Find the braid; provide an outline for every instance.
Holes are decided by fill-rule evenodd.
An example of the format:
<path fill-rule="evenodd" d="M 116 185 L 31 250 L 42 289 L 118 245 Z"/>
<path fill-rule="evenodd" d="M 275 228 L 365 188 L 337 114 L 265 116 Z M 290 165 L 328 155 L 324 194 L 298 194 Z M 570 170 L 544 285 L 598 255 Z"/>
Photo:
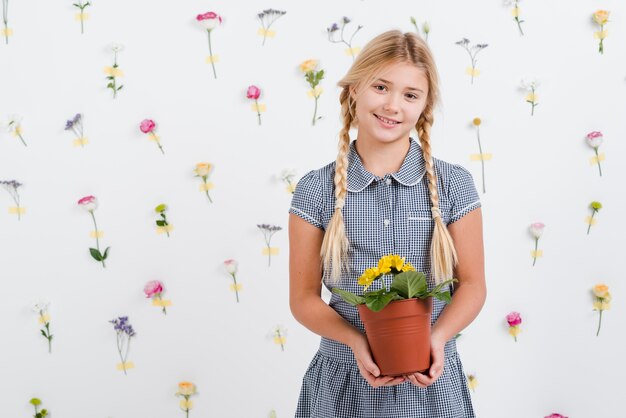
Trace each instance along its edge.
<path fill-rule="evenodd" d="M 354 105 L 349 95 L 349 90 L 346 86 L 340 95 L 341 109 L 343 124 L 339 137 L 339 149 L 336 161 L 334 178 L 335 192 L 335 209 L 326 231 L 321 248 L 321 257 L 323 262 L 324 270 L 331 269 L 330 282 L 335 284 L 339 281 L 343 265 L 346 264 L 349 244 L 346 234 L 342 212 L 344 206 L 347 193 L 347 181 L 348 159 L 350 141 L 349 130 L 353 123 Z"/>
<path fill-rule="evenodd" d="M 435 223 L 432 238 L 430 251 L 431 269 L 431 275 L 434 279 L 435 283 L 439 283 L 444 280 L 452 277 L 455 266 L 457 262 L 457 256 L 452 238 L 443 222 L 439 205 L 439 197 L 437 189 L 437 179 L 434 168 L 430 143 L 430 131 L 434 120 L 433 115 L 432 106 L 427 105 L 421 115 L 417 123 L 416 127 L 422 148 L 428 182 L 428 186 L 432 205 L 431 209 Z"/>

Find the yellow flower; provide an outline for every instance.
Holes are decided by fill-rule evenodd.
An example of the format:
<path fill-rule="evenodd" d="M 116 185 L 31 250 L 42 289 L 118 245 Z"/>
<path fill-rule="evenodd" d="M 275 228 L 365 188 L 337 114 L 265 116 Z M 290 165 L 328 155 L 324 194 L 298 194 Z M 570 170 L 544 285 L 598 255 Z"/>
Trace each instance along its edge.
<path fill-rule="evenodd" d="M 388 260 L 390 261 L 391 267 L 391 268 L 396 270 L 397 271 L 402 271 L 402 268 L 404 264 L 404 258 L 394 254 L 395 255 L 391 255 L 387 256 Z"/>
<path fill-rule="evenodd" d="M 473 119 L 473 123 L 475 126 L 479 126 L 481 123 L 481 119 L 479 118 L 475 118 Z"/>
<path fill-rule="evenodd" d="M 378 278 L 380 274 L 378 268 L 375 267 L 373 268 L 366 269 L 364 273 L 359 277 L 358 282 L 359 285 L 365 286 L 364 290 L 368 290 L 366 289 Z"/>
<path fill-rule="evenodd" d="M 473 374 L 468 374 L 467 377 L 468 381 L 468 385 L 471 390 L 474 391 L 478 385 L 478 381 L 475 375 Z"/>
<path fill-rule="evenodd" d="M 402 272 L 411 271 L 415 271 L 415 268 L 408 262 L 404 264 L 402 268 Z"/>
<path fill-rule="evenodd" d="M 196 389 L 195 384 L 191 383 L 193 382 L 184 381 L 178 384 L 179 389 L 176 395 L 184 396 L 188 396 L 192 395 L 196 393 Z"/>
<path fill-rule="evenodd" d="M 213 167 L 212 164 L 208 163 L 199 163 L 195 165 L 197 166 L 194 170 L 197 176 L 204 177 L 204 176 L 208 176 L 211 171 Z"/>
<path fill-rule="evenodd" d="M 593 306 L 594 310 L 602 311 L 606 310 L 610 310 L 611 306 L 610 303 L 610 299 L 608 300 L 605 299 L 601 300 L 598 299 L 593 302 Z"/>
<path fill-rule="evenodd" d="M 608 286 L 604 284 L 598 284 L 593 287 L 593 292 L 596 297 L 601 298 L 606 298 L 608 295 L 610 298 L 608 290 Z"/>
<path fill-rule="evenodd" d="M 380 274 L 386 274 L 390 272 L 392 264 L 391 259 L 392 256 L 384 256 L 379 260 L 378 265 L 378 270 Z"/>
<path fill-rule="evenodd" d="M 593 15 L 593 20 L 600 25 L 605 25 L 608 21 L 609 13 L 611 12 L 604 10 L 597 10 Z"/>
<path fill-rule="evenodd" d="M 317 60 L 313 60 L 311 59 L 305 61 L 300 64 L 300 70 L 304 73 L 311 72 L 309 71 L 314 71 L 316 68 L 318 63 Z"/>

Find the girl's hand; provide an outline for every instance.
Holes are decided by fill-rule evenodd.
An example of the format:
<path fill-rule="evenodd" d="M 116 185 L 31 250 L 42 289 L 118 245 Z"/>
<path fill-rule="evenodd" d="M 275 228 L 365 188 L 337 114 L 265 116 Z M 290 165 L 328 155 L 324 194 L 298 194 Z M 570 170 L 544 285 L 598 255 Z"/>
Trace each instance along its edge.
<path fill-rule="evenodd" d="M 403 383 L 406 381 L 405 377 L 383 376 L 380 375 L 380 370 L 373 360 L 367 339 L 362 333 L 350 346 L 356 359 L 360 373 L 363 377 L 372 387 L 376 388 L 382 386 L 392 386 Z"/>
<path fill-rule="evenodd" d="M 441 375 L 443 373 L 445 356 L 444 351 L 445 342 L 441 343 L 432 339 L 431 344 L 431 365 L 427 373 L 422 373 L 418 372 L 411 374 L 405 376 L 409 382 L 419 387 L 424 388 L 434 383 Z"/>

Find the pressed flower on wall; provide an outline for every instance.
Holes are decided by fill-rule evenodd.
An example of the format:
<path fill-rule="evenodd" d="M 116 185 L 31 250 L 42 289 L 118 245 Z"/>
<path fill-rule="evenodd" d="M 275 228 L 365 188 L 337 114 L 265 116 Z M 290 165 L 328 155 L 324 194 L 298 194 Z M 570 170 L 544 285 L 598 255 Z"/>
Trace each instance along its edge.
<path fill-rule="evenodd" d="M 604 47 L 603 43 L 604 39 L 608 36 L 608 30 L 604 30 L 604 25 L 610 21 L 608 20 L 610 12 L 605 10 L 598 10 L 592 14 L 592 20 L 600 26 L 600 31 L 594 32 L 594 37 L 599 40 L 599 53 L 603 55 Z"/>
<path fill-rule="evenodd" d="M 314 60 L 308 60 L 300 63 L 300 69 L 304 74 L 306 80 L 312 89 L 308 91 L 309 96 L 315 98 L 315 106 L 314 113 L 312 121 L 312 125 L 315 125 L 316 120 L 321 119 L 321 116 L 317 117 L 318 100 L 320 96 L 323 91 L 319 85 L 320 81 L 324 78 L 324 69 L 317 71 L 318 61 Z"/>
<path fill-rule="evenodd" d="M 173 228 L 173 226 L 168 223 L 166 215 L 166 211 L 168 210 L 168 206 L 165 204 L 160 204 L 155 208 L 155 212 L 160 215 L 160 219 L 156 220 L 157 230 L 158 233 L 166 232 L 168 238 L 170 235 L 170 233 Z"/>
<path fill-rule="evenodd" d="M 3 21 L 4 27 L 2 31 L 3 36 L 4 34 L 5 40 L 5 44 L 8 44 L 8 39 L 10 38 L 8 37 L 12 35 L 12 31 L 13 30 L 8 27 L 8 0 L 2 0 L 3 8 Z"/>
<path fill-rule="evenodd" d="M 476 67 L 477 61 L 478 61 L 476 57 L 479 52 L 488 46 L 488 44 L 477 44 L 473 46 L 469 47 L 470 40 L 464 37 L 462 40 L 456 42 L 456 44 L 461 46 L 467 51 L 470 56 L 471 62 L 471 67 L 466 68 L 466 73 L 471 75 L 471 84 L 473 84 L 474 77 L 479 75 L 480 71 Z"/>
<path fill-rule="evenodd" d="M 283 183 L 285 183 L 287 191 L 292 194 L 295 192 L 296 183 L 294 182 L 295 172 L 294 170 L 289 170 L 287 169 L 282 171 L 280 177 Z"/>
<path fill-rule="evenodd" d="M 209 194 L 209 190 L 211 190 L 214 186 L 212 182 L 208 182 L 208 178 L 211 173 L 213 169 L 213 165 L 207 162 L 205 162 L 196 164 L 194 171 L 196 173 L 195 177 L 200 177 L 203 182 L 200 186 L 200 191 L 203 191 L 206 195 L 210 203 L 212 203 L 212 200 Z"/>
<path fill-rule="evenodd" d="M 74 3 L 73 6 L 79 9 L 79 13 L 75 16 L 77 20 L 80 20 L 81 24 L 81 34 L 84 34 L 84 20 L 87 20 L 90 16 L 84 12 L 84 9 L 91 5 L 89 1 L 85 2 L 84 5 L 82 0 L 78 0 L 77 3 Z"/>
<path fill-rule="evenodd" d="M 587 219 L 588 226 L 587 235 L 589 235 L 590 230 L 591 226 L 595 224 L 597 222 L 594 218 L 595 214 L 602 208 L 602 204 L 598 201 L 594 201 L 590 203 L 589 207 L 592 211 L 592 212 L 591 216 L 588 216 Z"/>
<path fill-rule="evenodd" d="M 285 349 L 286 340 L 288 333 L 288 332 L 285 328 L 280 325 L 277 325 L 273 330 L 270 336 L 274 344 L 279 345 L 280 345 L 282 351 L 286 350 Z"/>
<path fill-rule="evenodd" d="M 38 322 L 44 327 L 39 331 L 43 337 L 47 339 L 48 345 L 48 352 L 51 353 L 51 344 L 53 337 L 50 330 L 50 317 L 48 313 L 48 309 L 50 304 L 47 300 L 41 300 L 34 304 L 33 305 L 32 309 L 38 316 Z"/>
<path fill-rule="evenodd" d="M 519 5 L 518 5 L 521 0 L 504 0 L 504 4 L 507 6 L 513 5 L 513 10 L 512 8 L 511 13 L 513 17 L 517 24 L 520 34 L 520 35 L 524 35 L 521 25 L 521 24 L 525 21 L 520 19 L 520 10 Z"/>
<path fill-rule="evenodd" d="M 215 80 L 217 78 L 215 64 L 218 60 L 218 56 L 213 54 L 212 47 L 211 38 L 211 34 L 213 30 L 217 26 L 222 23 L 222 17 L 217 14 L 213 12 L 208 12 L 203 14 L 198 14 L 196 18 L 197 22 L 206 30 L 208 35 L 209 51 L 210 55 L 207 57 L 206 62 L 210 64 L 211 62 Z"/>
<path fill-rule="evenodd" d="M 612 298 L 607 285 L 603 284 L 598 284 L 593 287 L 592 291 L 594 299 L 593 302 L 593 311 L 599 311 L 599 319 L 597 331 L 596 336 L 598 336 L 601 328 L 602 318 L 602 313 L 606 310 L 610 310 L 611 306 L 610 303 Z"/>
<path fill-rule="evenodd" d="M 78 205 L 90 213 L 94 224 L 94 230 L 91 234 L 96 240 L 96 248 L 89 248 L 91 256 L 96 260 L 102 263 L 103 268 L 106 267 L 105 262 L 107 258 L 110 247 L 107 247 L 103 254 L 100 250 L 99 242 L 99 238 L 103 235 L 102 231 L 98 231 L 97 225 L 94 212 L 98 206 L 98 202 L 95 196 L 88 195 L 82 198 L 78 201 Z"/>
<path fill-rule="evenodd" d="M 11 135 L 20 139 L 24 146 L 27 146 L 22 133 L 23 130 L 21 125 L 22 117 L 18 115 L 10 115 L 7 123 L 6 128 L 7 132 L 11 134 Z"/>
<path fill-rule="evenodd" d="M 124 50 L 124 45 L 117 43 L 113 43 L 108 46 L 108 48 L 114 55 L 114 61 L 112 66 L 106 66 L 104 69 L 105 74 L 107 74 L 106 79 L 108 82 L 106 88 L 112 90 L 114 99 L 116 98 L 117 92 L 123 88 L 122 84 L 118 85 L 117 77 L 123 77 L 124 75 L 123 71 L 120 69 L 117 61 L 118 53 Z"/>
<path fill-rule="evenodd" d="M 531 81 L 521 80 L 521 88 L 528 93 L 525 97 L 526 102 L 531 104 L 531 116 L 535 115 L 534 114 L 534 107 L 538 106 L 537 99 L 538 97 L 536 93 L 536 89 L 539 85 L 539 81 L 535 79 Z"/>
<path fill-rule="evenodd" d="M 190 399 L 191 396 L 197 394 L 196 387 L 194 383 L 186 381 L 178 383 L 178 390 L 175 395 L 183 398 L 180 402 L 180 408 L 186 413 L 186 417 L 189 417 L 189 411 L 192 409 L 193 405 L 192 401 Z"/>
<path fill-rule="evenodd" d="M 74 146 L 79 146 L 84 147 L 84 145 L 88 143 L 88 139 L 84 135 L 83 122 L 83 118 L 81 114 L 77 113 L 73 118 L 66 121 L 66 125 L 64 129 L 67 131 L 72 131 L 76 137 L 74 141 Z"/>
<path fill-rule="evenodd" d="M 547 418 L 569 418 L 561 414 L 557 413 L 553 413 L 548 416 L 544 417 Z"/>
<path fill-rule="evenodd" d="M 14 202 L 16 206 L 12 207 L 9 207 L 9 214 L 17 214 L 19 220 L 21 219 L 21 215 L 25 213 L 25 208 L 20 206 L 20 198 L 18 189 L 23 185 L 15 180 L 11 180 L 7 181 L 3 180 L 0 183 L 10 195 Z"/>
<path fill-rule="evenodd" d="M 273 225 L 265 224 L 257 224 L 257 226 L 263 233 L 266 244 L 266 249 L 265 247 L 262 253 L 268 255 L 268 268 L 271 264 L 271 255 L 278 255 L 278 247 L 271 247 L 271 239 L 274 234 L 282 229 L 282 227 Z"/>
<path fill-rule="evenodd" d="M 598 131 L 592 131 L 586 135 L 586 140 L 589 146 L 593 148 L 595 153 L 595 156 L 591 158 L 590 163 L 593 164 L 597 164 L 599 171 L 599 175 L 602 176 L 601 164 L 599 163 L 605 159 L 604 153 L 599 154 L 598 151 L 599 146 L 603 143 L 603 134 Z"/>
<path fill-rule="evenodd" d="M 543 228 L 544 230 L 545 226 L 542 222 L 537 222 L 530 225 L 529 230 L 531 234 L 535 240 L 535 247 L 534 251 L 531 251 L 531 255 L 533 258 L 533 267 L 535 264 L 537 258 L 542 256 L 543 254 L 542 250 L 538 250 L 538 243 L 539 239 L 543 233 Z"/>
<path fill-rule="evenodd" d="M 355 53 L 357 53 L 360 48 L 352 47 L 352 41 L 357 32 L 363 28 L 363 25 L 358 25 L 356 29 L 347 41 L 344 38 L 344 33 L 346 25 L 352 21 L 349 18 L 344 16 L 339 23 L 334 23 L 329 27 L 327 29 L 328 38 L 331 43 L 341 43 L 345 44 L 348 48 L 345 53 L 352 56 L 353 62 L 355 58 Z M 337 34 L 339 34 L 339 39 L 337 39 Z"/>
<path fill-rule="evenodd" d="M 108 321 L 114 325 L 114 330 L 116 331 L 117 341 L 117 347 L 119 355 L 120 355 L 121 363 L 117 365 L 117 370 L 123 370 L 125 375 L 127 370 L 128 369 L 134 367 L 133 363 L 127 361 L 130 345 L 131 338 L 135 336 L 136 334 L 132 326 L 128 321 L 128 316 L 124 316 Z"/>
<path fill-rule="evenodd" d="M 157 280 L 153 280 L 146 283 L 144 287 L 144 293 L 147 298 L 152 298 L 152 305 L 155 306 L 161 307 L 163 314 L 167 314 L 166 309 L 167 306 L 171 306 L 171 300 L 163 300 L 162 295 L 165 290 L 164 286 L 162 282 Z"/>
<path fill-rule="evenodd" d="M 163 154 L 164 154 L 163 148 L 160 142 L 160 137 L 156 135 L 155 131 L 156 127 L 156 123 L 150 119 L 144 119 L 140 124 L 140 129 L 144 134 L 148 134 L 149 138 L 155 142 Z"/>
<path fill-rule="evenodd" d="M 476 127 L 476 131 L 479 150 L 479 154 L 472 154 L 470 158 L 473 160 L 477 160 L 481 161 L 482 173 L 482 183 L 483 193 L 487 193 L 486 192 L 485 160 L 489 160 L 492 158 L 492 154 L 483 152 L 480 137 L 480 126 L 482 122 L 480 118 L 477 117 L 472 120 L 472 125 Z"/>
<path fill-rule="evenodd" d="M 265 110 L 265 105 L 257 103 L 262 91 L 255 85 L 250 85 L 247 90 L 247 98 L 255 101 L 252 107 L 253 111 L 256 111 L 258 116 L 258 124 L 261 125 L 261 112 Z"/>
<path fill-rule="evenodd" d="M 467 378 L 468 386 L 474 393 L 476 388 L 479 384 L 475 374 L 473 373 L 469 373 L 471 374 L 467 374 Z"/>
<path fill-rule="evenodd" d="M 257 33 L 263 37 L 262 47 L 264 45 L 267 37 L 274 37 L 276 32 L 270 29 L 271 25 L 279 18 L 286 14 L 286 11 L 282 11 L 273 9 L 266 9 L 261 12 L 257 14 L 262 26 Z"/>
<path fill-rule="evenodd" d="M 430 26 L 428 22 L 426 21 L 422 24 L 421 33 L 416 20 L 412 15 L 410 19 L 411 22 L 415 28 L 417 34 L 419 35 L 423 35 L 424 38 L 427 43 L 428 41 L 428 37 L 430 30 Z"/>
<path fill-rule="evenodd" d="M 517 337 L 521 331 L 520 327 L 522 320 L 520 313 L 516 312 L 511 312 L 506 316 L 506 320 L 509 326 L 509 334 L 514 337 L 515 342 L 517 342 Z"/>
<path fill-rule="evenodd" d="M 34 418 L 43 418 L 48 416 L 49 414 L 48 410 L 44 408 L 39 411 L 39 407 L 41 406 L 42 402 L 39 398 L 33 398 L 28 402 L 34 407 L 35 413 Z"/>
<path fill-rule="evenodd" d="M 236 293 L 236 300 L 239 304 L 239 298 L 238 294 L 242 287 L 237 281 L 236 275 L 238 270 L 238 262 L 233 259 L 228 259 L 223 262 L 225 268 L 227 272 L 232 278 L 234 283 L 229 288 Z"/>

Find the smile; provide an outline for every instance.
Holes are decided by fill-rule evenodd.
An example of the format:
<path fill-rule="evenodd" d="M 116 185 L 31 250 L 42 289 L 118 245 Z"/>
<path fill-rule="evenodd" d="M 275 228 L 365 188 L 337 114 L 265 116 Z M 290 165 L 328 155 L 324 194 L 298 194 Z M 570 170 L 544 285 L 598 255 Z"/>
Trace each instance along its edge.
<path fill-rule="evenodd" d="M 374 116 L 382 122 L 386 124 L 391 126 L 399 124 L 400 122 L 382 117 L 378 115 L 374 114 Z"/>

